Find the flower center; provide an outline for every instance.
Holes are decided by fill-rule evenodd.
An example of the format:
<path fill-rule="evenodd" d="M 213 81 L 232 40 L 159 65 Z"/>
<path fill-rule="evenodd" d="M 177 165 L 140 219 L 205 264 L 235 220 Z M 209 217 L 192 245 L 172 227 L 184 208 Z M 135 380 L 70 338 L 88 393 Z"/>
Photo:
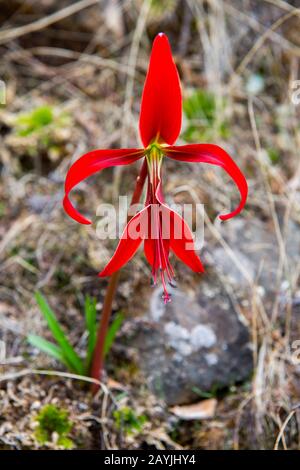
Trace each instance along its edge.
<path fill-rule="evenodd" d="M 145 154 L 147 161 L 148 165 L 149 175 L 152 181 L 156 180 L 154 179 L 156 178 L 160 178 L 161 162 L 162 164 L 163 155 L 162 150 L 159 144 L 155 143 L 153 143 L 147 148 L 146 155 Z"/>

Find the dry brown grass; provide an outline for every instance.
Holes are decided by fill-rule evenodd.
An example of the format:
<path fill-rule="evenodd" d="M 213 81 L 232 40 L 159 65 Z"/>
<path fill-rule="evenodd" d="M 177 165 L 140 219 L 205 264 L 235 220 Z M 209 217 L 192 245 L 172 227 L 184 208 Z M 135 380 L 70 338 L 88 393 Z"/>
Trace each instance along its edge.
<path fill-rule="evenodd" d="M 288 257 L 294 237 L 287 234 L 290 221 L 299 231 L 300 213 L 299 108 L 290 101 L 292 80 L 299 79 L 300 40 L 299 36 L 300 10 L 295 8 L 296 2 L 279 0 L 245 1 L 242 11 L 237 0 L 197 0 L 153 2 L 137 0 L 118 2 L 122 11 L 101 9 L 97 1 L 87 0 L 72 4 L 53 0 L 34 7 L 27 2 L 13 1 L 1 13 L 3 24 L 0 34 L 0 74 L 7 85 L 7 103 L 0 111 L 1 199 L 0 238 L 0 339 L 6 343 L 7 359 L 0 367 L 2 414 L 0 418 L 0 447 L 17 448 L 34 447 L 29 414 L 34 411 L 30 398 L 32 392 L 35 401 L 47 403 L 47 389 L 63 389 L 57 400 L 69 409 L 76 423 L 78 446 L 110 448 L 135 448 L 150 445 L 160 448 L 299 448 L 299 366 L 292 361 L 292 344 L 300 335 L 298 310 L 300 262 L 298 250 Z M 226 276 L 222 277 L 237 310 L 249 320 L 252 335 L 255 370 L 251 383 L 235 387 L 230 392 L 220 395 L 215 420 L 195 424 L 192 435 L 183 424 L 176 422 L 165 407 L 147 392 L 140 374 L 120 367 L 118 345 L 107 370 L 126 388 L 126 396 L 116 405 L 117 390 L 102 391 L 93 401 L 84 395 L 80 386 L 72 386 L 70 377 L 39 377 L 35 369 L 56 367 L 51 361 L 31 349 L 24 340 L 28 331 L 43 332 L 44 327 L 33 297 L 36 288 L 43 291 L 80 349 L 84 345 L 82 307 L 85 293 L 96 296 L 100 310 L 106 284 L 95 275 L 112 252 L 113 243 L 97 240 L 94 228 L 79 227 L 66 217 L 61 208 L 64 176 L 71 162 L 89 149 L 136 145 L 139 102 L 152 38 L 161 29 L 169 35 L 181 75 L 185 96 L 189 88 L 206 88 L 215 94 L 218 108 L 217 119 L 229 122 L 230 136 L 225 140 L 216 133 L 216 142 L 229 150 L 246 174 L 250 189 L 248 205 L 241 218 L 246 221 L 260 221 L 273 236 L 271 251 L 277 259 L 274 294 L 264 298 L 261 278 L 269 268 L 268 259 L 262 261 L 253 279 L 226 238 L 226 231 L 214 219 L 216 214 L 229 205 L 235 196 L 234 188 L 224 184 L 224 174 L 209 168 L 169 164 L 165 174 L 167 195 L 182 202 L 188 198 L 206 203 L 206 244 L 204 255 L 210 263 L 206 246 L 221 246 L 240 273 L 241 286 L 232 285 Z M 76 200 L 82 210 L 95 214 L 98 203 L 129 192 L 137 168 L 105 173 L 82 184 Z M 53 106 L 58 114 L 67 113 L 70 117 L 66 124 L 51 129 L 51 146 L 42 143 L 38 133 L 21 139 L 14 131 L 15 115 L 45 104 Z M 135 303 L 133 292 L 147 289 L 149 269 L 138 255 L 124 271 L 114 310 L 124 309 L 131 315 L 137 313 L 143 301 Z M 142 435 L 132 437 L 116 432 L 113 419 L 114 406 L 133 406 L 150 417 Z M 258 96 L 252 96 L 244 90 L 248 79 L 256 73 L 264 75 L 264 88 Z M 280 158 L 273 163 L 266 152 L 273 148 Z M 186 282 L 192 277 L 183 270 Z M 227 107 L 220 105 L 225 97 Z"/>

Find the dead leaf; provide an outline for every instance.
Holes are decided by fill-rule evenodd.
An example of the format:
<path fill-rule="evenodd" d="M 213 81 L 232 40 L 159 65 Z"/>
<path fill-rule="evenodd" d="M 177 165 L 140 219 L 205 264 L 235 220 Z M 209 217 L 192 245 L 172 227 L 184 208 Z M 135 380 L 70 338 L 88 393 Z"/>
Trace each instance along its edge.
<path fill-rule="evenodd" d="M 217 400 L 213 398 L 205 400 L 203 400 L 197 403 L 191 405 L 177 406 L 170 408 L 170 411 L 181 419 L 185 420 L 206 419 L 214 417 L 216 409 L 217 404 Z"/>

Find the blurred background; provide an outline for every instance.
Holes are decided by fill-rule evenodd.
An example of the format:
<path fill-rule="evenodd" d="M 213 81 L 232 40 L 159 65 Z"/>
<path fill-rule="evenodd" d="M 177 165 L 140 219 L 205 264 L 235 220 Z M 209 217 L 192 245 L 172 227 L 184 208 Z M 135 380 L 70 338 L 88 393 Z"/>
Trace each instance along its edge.
<path fill-rule="evenodd" d="M 56 448 L 137 449 L 248 449 L 299 448 L 300 338 L 300 229 L 299 141 L 300 137 L 300 19 L 299 0 L 72 0 L 18 1 L 0 2 L 0 173 L 0 449 Z M 141 252 L 123 269 L 112 313 L 116 336 L 107 356 L 105 386 L 93 399 L 82 382 L 73 379 L 64 366 L 27 340 L 30 333 L 49 340 L 53 340 L 34 294 L 39 290 L 52 308 L 80 358 L 86 349 L 85 312 L 91 300 L 99 319 L 107 280 L 96 277 L 117 246 L 115 240 L 98 240 L 96 233 L 96 209 L 99 203 L 117 201 L 118 195 L 131 194 L 138 167 L 132 166 L 116 171 L 110 169 L 85 181 L 72 197 L 80 211 L 93 217 L 93 226 L 80 226 L 66 216 L 61 207 L 64 178 L 71 163 L 90 149 L 139 146 L 138 123 L 140 100 L 153 38 L 161 30 L 168 35 L 182 82 L 185 118 L 179 143 L 212 142 L 225 148 L 245 173 L 250 187 L 247 208 L 236 218 L 220 224 L 215 216 L 238 202 L 237 190 L 223 171 L 209 166 L 165 162 L 164 185 L 168 203 L 205 203 L 205 242 L 200 254 L 207 272 L 199 278 L 174 259 L 178 286 L 169 305 L 162 304 L 160 287 L 150 288 L 150 270 Z"/>

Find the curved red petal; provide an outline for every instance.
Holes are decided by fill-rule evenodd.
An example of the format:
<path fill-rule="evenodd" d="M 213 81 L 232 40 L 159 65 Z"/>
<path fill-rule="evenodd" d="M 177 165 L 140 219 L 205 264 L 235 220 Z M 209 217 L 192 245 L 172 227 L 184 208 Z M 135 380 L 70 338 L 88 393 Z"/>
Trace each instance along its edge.
<path fill-rule="evenodd" d="M 151 267 L 155 269 L 157 268 L 157 261 L 155 264 L 155 242 L 153 239 L 147 238 L 146 238 L 144 242 L 144 253 L 147 260 Z"/>
<path fill-rule="evenodd" d="M 148 206 L 131 218 L 131 219 L 126 226 L 114 254 L 104 269 L 99 274 L 100 277 L 109 276 L 123 267 L 135 254 L 142 241 L 146 237 L 148 230 Z"/>
<path fill-rule="evenodd" d="M 222 167 L 231 177 L 234 181 L 240 193 L 241 198 L 239 206 L 233 211 L 227 214 L 221 215 L 219 216 L 222 221 L 233 217 L 239 213 L 243 209 L 247 199 L 248 191 L 248 186 L 245 177 L 239 168 L 230 156 L 219 146 L 212 144 L 191 144 L 189 145 L 168 147 L 164 149 L 164 154 L 173 160 L 189 162 L 207 163 Z"/>
<path fill-rule="evenodd" d="M 171 210 L 172 232 L 171 234 L 170 245 L 171 250 L 175 253 L 176 256 L 195 272 L 204 272 L 204 269 L 199 257 L 196 255 L 193 237 L 191 232 L 187 224 L 181 216 L 175 212 Z"/>
<path fill-rule="evenodd" d="M 199 257 L 196 255 L 193 237 L 189 227 L 185 221 L 179 214 L 172 210 L 164 203 L 163 198 L 161 181 L 159 183 L 156 190 L 156 198 L 163 208 L 164 210 L 169 212 L 170 216 L 165 218 L 166 221 L 169 220 L 170 226 L 170 240 L 168 248 L 170 248 L 175 254 L 181 260 L 195 272 L 205 272 Z"/>
<path fill-rule="evenodd" d="M 180 134 L 182 115 L 182 100 L 180 82 L 176 66 L 173 60 L 170 45 L 167 36 L 161 33 L 156 36 L 154 41 L 142 97 L 139 126 L 141 139 L 146 148 L 152 141 L 157 140 L 172 145 Z"/>
<path fill-rule="evenodd" d="M 75 162 L 70 168 L 66 176 L 65 183 L 65 196 L 63 202 L 64 209 L 68 215 L 78 222 L 84 224 L 91 224 L 91 221 L 82 216 L 73 206 L 69 198 L 69 194 L 72 189 L 83 180 L 97 172 L 109 167 L 121 165 L 126 165 L 134 162 L 143 156 L 144 150 L 138 149 L 112 149 L 110 150 L 94 150 L 84 155 Z"/>

